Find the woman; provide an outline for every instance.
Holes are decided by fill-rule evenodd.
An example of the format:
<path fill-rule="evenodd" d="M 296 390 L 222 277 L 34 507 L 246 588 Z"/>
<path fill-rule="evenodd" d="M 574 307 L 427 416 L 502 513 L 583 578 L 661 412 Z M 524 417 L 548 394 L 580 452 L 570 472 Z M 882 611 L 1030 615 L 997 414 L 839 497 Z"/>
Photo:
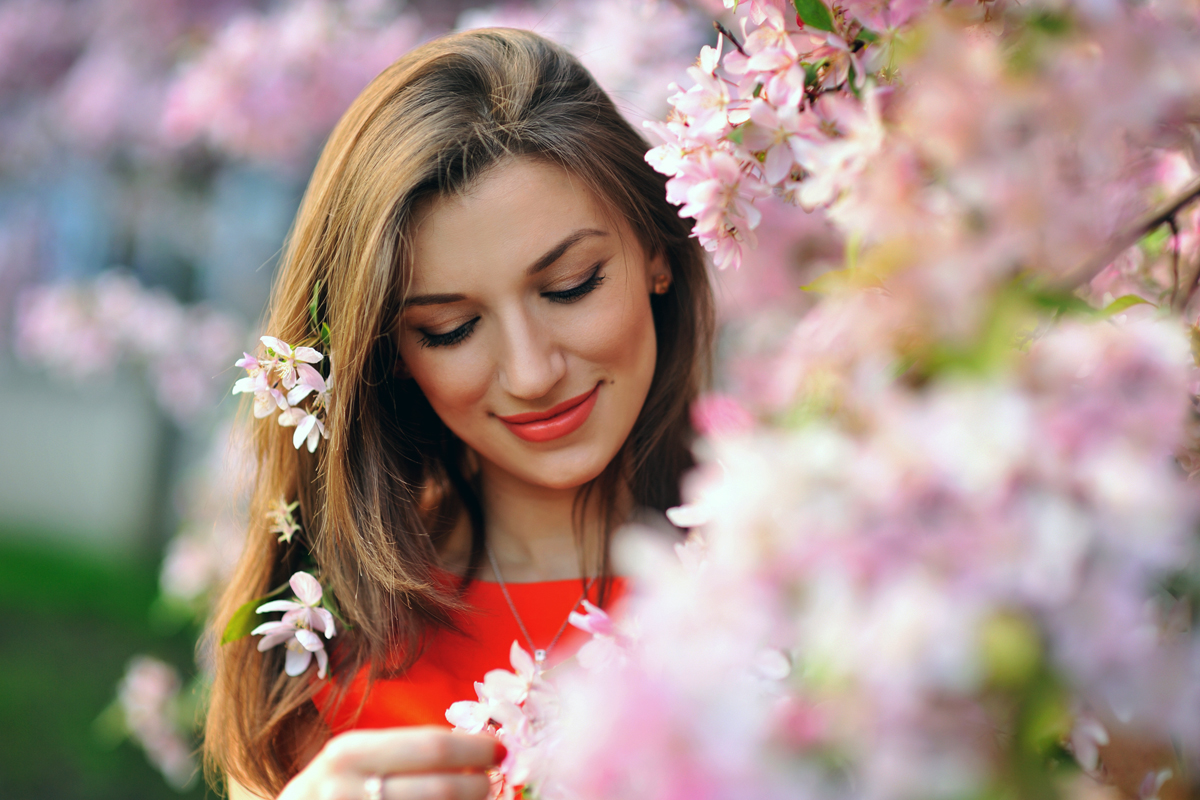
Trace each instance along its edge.
<path fill-rule="evenodd" d="M 348 110 L 325 147 L 294 225 L 274 293 L 267 330 L 285 342 L 314 341 L 322 323 L 330 328 L 326 352 L 337 373 L 324 425 L 330 437 L 313 453 L 292 447 L 291 430 L 264 423 L 257 426 L 259 465 L 246 552 L 214 618 L 222 627 L 235 611 L 307 567 L 337 601 L 344 621 L 331 641 L 330 677 L 284 675 L 282 647 L 260 653 L 251 638 L 220 646 L 206 739 L 209 764 L 227 775 L 235 797 L 484 797 L 497 750 L 489 737 L 449 733 L 440 715 L 453 700 L 473 699 L 470 681 L 506 664 L 513 639 L 552 665 L 570 654 L 565 617 L 584 596 L 602 604 L 621 588 L 609 565 L 608 536 L 633 513 L 676 505 L 680 476 L 690 466 L 688 409 L 708 368 L 713 303 L 701 252 L 665 195 L 663 179 L 642 160 L 647 146 L 575 59 L 534 33 L 487 29 L 439 39 L 411 52 L 379 76 Z M 281 542 L 267 526 L 267 512 L 279 498 L 299 504 L 301 532 Z"/>

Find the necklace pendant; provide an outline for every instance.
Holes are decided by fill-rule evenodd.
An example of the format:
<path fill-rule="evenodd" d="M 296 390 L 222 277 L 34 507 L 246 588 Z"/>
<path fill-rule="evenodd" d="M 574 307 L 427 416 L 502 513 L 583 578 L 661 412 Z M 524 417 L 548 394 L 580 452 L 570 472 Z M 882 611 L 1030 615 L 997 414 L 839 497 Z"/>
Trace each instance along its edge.
<path fill-rule="evenodd" d="M 539 665 L 544 664 L 547 654 L 546 650 L 542 649 L 535 649 L 533 654 L 535 662 Z"/>

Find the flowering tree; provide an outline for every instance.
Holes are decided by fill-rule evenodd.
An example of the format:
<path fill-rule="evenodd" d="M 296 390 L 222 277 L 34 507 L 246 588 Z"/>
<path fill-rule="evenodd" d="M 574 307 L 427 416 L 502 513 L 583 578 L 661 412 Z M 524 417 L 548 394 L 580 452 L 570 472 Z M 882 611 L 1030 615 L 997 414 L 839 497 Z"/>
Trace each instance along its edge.
<path fill-rule="evenodd" d="M 871 797 L 1060 796 L 1102 792 L 1081 775 L 1107 778 L 1132 797 L 1183 796 L 1200 765 L 1200 645 L 1190 623 L 1200 605 L 1194 476 L 1200 469 L 1194 358 L 1200 267 L 1200 9 L 1193 0 L 1059 0 L 929 3 L 918 0 L 726 0 L 726 5 L 621 2 L 507 5 L 464 13 L 459 25 L 522 24 L 573 45 L 621 104 L 631 90 L 678 81 L 649 162 L 669 177 L 668 192 L 718 266 L 753 288 L 723 311 L 729 330 L 752 324 L 767 295 L 789 290 L 785 245 L 818 236 L 844 250 L 844 264 L 807 284 L 807 298 L 772 316 L 767 343 L 728 339 L 725 390 L 696 406 L 701 464 L 672 520 L 693 533 L 677 554 L 630 533 L 616 555 L 635 581 L 628 603 L 611 618 L 594 608 L 574 621 L 595 635 L 575 670 L 549 681 L 521 650 L 449 714 L 459 728 L 496 731 L 510 751 L 496 787 L 511 794 L 520 785 L 542 797 Z M 36 120 L 64 117 L 84 145 L 183 158 L 201 148 L 216 158 L 298 169 L 370 74 L 428 34 L 416 9 L 390 13 L 373 3 L 155 4 L 156 14 L 117 15 L 115 1 L 84 4 L 114 29 L 163 32 L 156 47 L 114 51 L 59 4 L 41 3 L 37 21 L 0 8 L 0 34 L 38 57 L 0 62 L 0 90 L 20 112 L 3 122 L 27 153 L 41 147 Z M 240 362 L 259 411 L 296 426 L 294 445 L 319 448 L 332 373 L 312 354 L 269 338 Z M 238 549 L 239 529 L 196 510 L 167 553 L 163 594 L 202 611 Z M 83 337 L 61 321 L 103 304 L 66 293 L 28 305 L 23 352 L 83 372 L 131 337 L 110 326 Z M 185 770 L 171 676 L 138 660 L 120 696 L 152 684 L 152 701 L 129 702 L 130 728 L 176 784 Z M 295 600 L 259 603 L 293 615 L 261 631 L 287 647 L 296 672 L 337 646 L 319 588 L 300 578 Z M 31 102 L 17 63 L 37 63 L 46 100 Z M 285 502 L 271 520 L 280 537 L 297 526 Z M 685 73 L 713 16 L 721 29 Z M 628 103 L 630 116 L 658 117 L 651 103 Z M 88 104 L 98 80 L 114 103 Z M 193 355 L 226 364 L 211 344 Z M 55 362 L 63 338 L 81 345 Z"/>
<path fill-rule="evenodd" d="M 1200 756 L 1200 641 L 1190 628 L 1199 598 L 1195 434 L 1196 287 L 1200 265 L 1196 132 L 1200 117 L 1200 8 L 1186 2 L 975 4 L 732 2 L 738 22 L 702 51 L 648 160 L 671 177 L 668 190 L 719 267 L 738 267 L 772 194 L 830 219 L 845 239 L 846 264 L 808 285 L 819 301 L 784 338 L 752 395 L 709 398 L 697 408 L 702 463 L 672 519 L 693 531 L 681 558 L 633 534 L 617 555 L 640 580 L 623 616 L 638 633 L 615 658 L 556 680 L 553 719 L 537 703 L 532 720 L 501 710 L 488 718 L 509 748 L 506 792 L 527 778 L 538 797 L 874 797 L 1055 796 L 1102 792 L 1094 776 L 1140 798 L 1186 795 Z M 503 680 L 481 683 L 479 705 L 506 708 Z M 482 713 L 473 705 L 449 714 L 462 727 Z"/>

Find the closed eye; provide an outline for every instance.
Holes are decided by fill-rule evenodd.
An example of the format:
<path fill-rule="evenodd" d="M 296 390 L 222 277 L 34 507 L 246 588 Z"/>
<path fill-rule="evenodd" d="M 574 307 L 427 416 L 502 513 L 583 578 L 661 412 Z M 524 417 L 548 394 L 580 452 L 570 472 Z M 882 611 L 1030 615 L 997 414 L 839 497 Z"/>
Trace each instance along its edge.
<path fill-rule="evenodd" d="M 449 332 L 438 334 L 423 330 L 419 331 L 421 335 L 420 343 L 422 347 L 438 347 L 451 346 L 465 340 L 471 333 L 478 322 L 480 317 L 476 317 Z"/>
<path fill-rule="evenodd" d="M 593 268 L 588 277 L 578 285 L 565 290 L 542 292 L 541 296 L 546 298 L 552 302 L 561 303 L 571 303 L 580 299 L 593 291 L 602 283 L 605 277 L 599 273 L 604 264 L 598 263 Z"/>

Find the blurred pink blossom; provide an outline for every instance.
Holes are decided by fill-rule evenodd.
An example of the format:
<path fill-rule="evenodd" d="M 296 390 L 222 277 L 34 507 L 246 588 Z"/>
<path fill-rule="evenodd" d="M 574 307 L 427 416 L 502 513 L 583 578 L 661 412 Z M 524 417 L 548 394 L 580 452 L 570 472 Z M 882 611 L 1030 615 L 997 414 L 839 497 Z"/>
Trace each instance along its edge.
<path fill-rule="evenodd" d="M 179 719 L 179 697 L 181 686 L 179 675 L 173 667 L 157 659 L 147 656 L 138 656 L 131 661 L 118 688 L 118 702 L 122 710 L 130 733 L 144 749 L 149 759 L 172 785 L 180 789 L 190 784 L 197 774 L 197 765 L 193 757 L 190 736 L 183 728 Z"/>

